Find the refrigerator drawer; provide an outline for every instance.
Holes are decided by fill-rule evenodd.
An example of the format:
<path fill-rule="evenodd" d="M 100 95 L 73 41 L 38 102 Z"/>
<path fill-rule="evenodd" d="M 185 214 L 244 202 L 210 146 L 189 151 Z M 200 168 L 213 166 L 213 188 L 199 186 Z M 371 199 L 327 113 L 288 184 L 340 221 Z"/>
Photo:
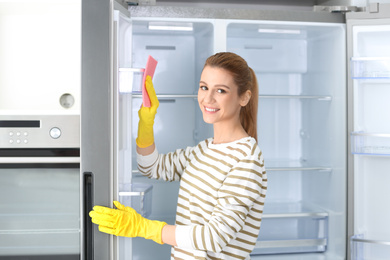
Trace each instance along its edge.
<path fill-rule="evenodd" d="M 364 239 L 362 235 L 356 235 L 351 237 L 350 241 L 351 245 L 351 260 L 382 260 L 389 259 L 390 251 L 390 241 L 383 241 Z"/>
<path fill-rule="evenodd" d="M 264 214 L 260 234 L 257 242 L 255 248 L 252 253 L 253 255 L 266 254 L 298 253 L 317 252 L 323 252 L 326 250 L 328 237 L 328 214 L 324 212 L 299 212 L 295 213 L 273 214 Z"/>
<path fill-rule="evenodd" d="M 378 134 L 359 132 L 352 132 L 351 135 L 351 148 L 352 154 L 371 155 L 390 155 L 390 134 Z"/>

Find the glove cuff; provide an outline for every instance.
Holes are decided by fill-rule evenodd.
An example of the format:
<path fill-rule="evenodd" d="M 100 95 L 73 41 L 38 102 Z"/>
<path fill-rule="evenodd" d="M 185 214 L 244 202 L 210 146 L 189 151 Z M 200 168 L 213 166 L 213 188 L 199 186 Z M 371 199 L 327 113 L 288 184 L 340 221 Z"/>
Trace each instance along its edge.
<path fill-rule="evenodd" d="M 139 122 L 138 129 L 138 134 L 136 139 L 136 143 L 138 147 L 143 148 L 145 148 L 152 145 L 154 143 L 154 139 L 153 122 L 152 124 L 148 124 L 140 120 Z"/>
<path fill-rule="evenodd" d="M 152 220 L 148 220 L 150 221 L 148 227 L 149 233 L 148 231 L 144 239 L 150 239 L 154 241 L 159 244 L 164 244 L 162 240 L 162 230 L 165 225 L 167 225 L 167 223 L 159 221 Z"/>

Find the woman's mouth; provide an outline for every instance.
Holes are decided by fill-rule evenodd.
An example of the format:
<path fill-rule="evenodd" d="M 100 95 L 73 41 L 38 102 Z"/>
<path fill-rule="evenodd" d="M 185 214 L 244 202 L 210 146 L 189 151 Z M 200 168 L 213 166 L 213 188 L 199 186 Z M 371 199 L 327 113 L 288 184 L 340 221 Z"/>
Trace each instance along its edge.
<path fill-rule="evenodd" d="M 219 110 L 219 109 L 214 108 L 204 107 L 205 109 L 205 111 L 210 112 L 215 112 Z"/>

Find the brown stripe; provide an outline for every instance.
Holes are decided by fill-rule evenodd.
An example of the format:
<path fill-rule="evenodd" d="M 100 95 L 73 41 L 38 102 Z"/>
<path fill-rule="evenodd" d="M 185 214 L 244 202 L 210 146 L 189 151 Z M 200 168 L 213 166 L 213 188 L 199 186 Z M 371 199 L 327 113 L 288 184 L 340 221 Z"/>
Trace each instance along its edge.
<path fill-rule="evenodd" d="M 262 189 L 266 189 L 266 187 L 264 186 L 256 180 L 251 178 L 244 177 L 236 175 L 230 175 L 228 178 L 230 179 L 231 178 L 235 179 L 244 180 L 248 182 L 252 182 L 253 183 L 257 186 L 258 186 Z"/>
<path fill-rule="evenodd" d="M 227 149 L 234 151 L 236 151 L 240 153 L 245 157 L 248 155 L 242 150 L 238 148 L 227 147 Z"/>

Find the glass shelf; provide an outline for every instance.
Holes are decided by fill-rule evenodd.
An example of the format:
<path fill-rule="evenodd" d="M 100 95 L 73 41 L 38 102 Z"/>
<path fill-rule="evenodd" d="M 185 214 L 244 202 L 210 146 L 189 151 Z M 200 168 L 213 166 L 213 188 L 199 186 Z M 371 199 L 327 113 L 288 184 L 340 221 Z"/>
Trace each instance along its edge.
<path fill-rule="evenodd" d="M 300 203 L 269 203 L 265 208 L 259 237 L 252 255 L 272 254 L 322 252 L 326 250 L 328 235 L 328 213 L 320 209 L 316 209 L 305 206 Z"/>
<path fill-rule="evenodd" d="M 390 57 L 352 57 L 351 60 L 351 71 L 352 79 L 390 79 Z"/>
<path fill-rule="evenodd" d="M 351 260 L 369 260 L 373 259 L 378 260 L 384 260 L 389 258 L 390 252 L 390 241 L 388 240 L 386 241 L 370 239 L 365 239 L 363 235 L 356 235 L 351 237 L 350 241 L 351 245 Z"/>
<path fill-rule="evenodd" d="M 277 160 L 267 160 L 266 168 L 267 172 L 272 171 L 287 171 L 285 172 L 292 171 L 314 171 L 327 172 L 331 172 L 332 168 L 324 166 L 319 165 L 315 165 L 303 164 L 299 161 L 293 160 L 289 161 Z"/>
<path fill-rule="evenodd" d="M 331 96 L 317 95 L 259 95 L 260 100 L 261 99 L 316 99 L 320 101 L 331 101 L 332 97 Z M 180 95 L 174 94 L 157 94 L 157 97 L 163 99 L 185 98 L 197 98 L 197 94 L 178 94 Z M 133 94 L 134 99 L 135 98 L 142 98 L 142 94 Z"/>
<path fill-rule="evenodd" d="M 359 132 L 351 132 L 351 150 L 352 154 L 363 155 L 383 155 L 390 156 L 390 134 L 369 133 Z"/>

